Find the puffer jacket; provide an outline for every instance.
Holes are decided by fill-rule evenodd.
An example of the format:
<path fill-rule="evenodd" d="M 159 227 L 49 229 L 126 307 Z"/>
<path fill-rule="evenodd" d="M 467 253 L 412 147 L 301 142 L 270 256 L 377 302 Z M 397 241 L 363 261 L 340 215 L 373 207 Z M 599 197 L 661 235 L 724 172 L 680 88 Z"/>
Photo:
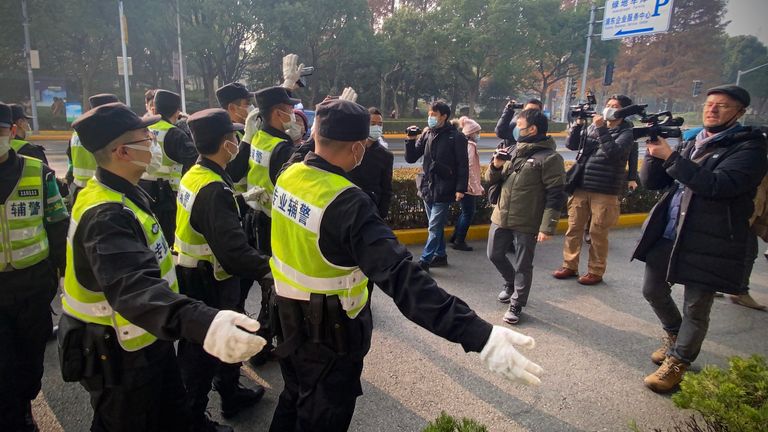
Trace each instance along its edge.
<path fill-rule="evenodd" d="M 626 167 L 630 152 L 633 148 L 632 123 L 626 120 L 614 128 L 602 127 L 598 128 L 591 124 L 587 129 L 587 136 L 581 153 L 588 156 L 581 185 L 576 186 L 586 191 L 614 195 L 620 195 L 624 187 L 624 183 L 627 179 Z M 583 125 L 575 125 L 571 130 L 567 138 L 566 147 L 572 150 L 579 150 Z"/>
<path fill-rule="evenodd" d="M 447 121 L 444 126 L 434 129 L 427 129 L 416 139 L 407 139 L 405 145 L 405 160 L 409 163 L 416 163 L 423 155 L 423 178 L 419 192 L 426 202 L 433 203 L 454 202 L 456 192 L 466 193 L 468 184 L 468 165 L 467 138 L 452 124 Z"/>

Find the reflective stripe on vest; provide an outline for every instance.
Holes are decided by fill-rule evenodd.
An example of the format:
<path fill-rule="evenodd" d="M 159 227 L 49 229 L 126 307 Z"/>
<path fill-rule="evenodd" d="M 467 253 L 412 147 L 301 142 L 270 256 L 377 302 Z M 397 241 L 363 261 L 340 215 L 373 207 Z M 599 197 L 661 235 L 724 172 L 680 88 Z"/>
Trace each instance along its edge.
<path fill-rule="evenodd" d="M 272 231 L 272 244 L 273 256 L 270 263 L 275 282 L 276 293 L 283 297 L 299 300 L 308 300 L 312 293 L 339 296 L 340 302 L 350 318 L 355 318 L 368 301 L 367 278 L 358 267 L 344 267 L 332 264 L 322 253 L 319 247 L 321 222 L 325 211 L 341 192 L 356 186 L 344 177 L 299 163 L 288 168 L 278 179 L 273 196 Z"/>
<path fill-rule="evenodd" d="M 127 351 L 136 351 L 154 343 L 156 337 L 132 323 L 113 310 L 102 292 L 90 289 L 82 285 L 78 279 L 75 271 L 74 240 L 78 224 L 83 214 L 90 209 L 106 203 L 118 203 L 124 206 L 124 210 L 130 212 L 140 224 L 144 233 L 144 241 L 148 248 L 154 253 L 160 268 L 161 276 L 166 281 L 173 292 L 178 292 L 178 287 L 173 260 L 159 224 L 152 214 L 146 212 L 122 194 L 107 187 L 94 178 L 80 192 L 73 208 L 67 239 L 66 271 L 62 299 L 63 312 L 85 322 L 114 327 L 121 347 Z"/>
<path fill-rule="evenodd" d="M 249 170 L 247 176 L 247 189 L 251 189 L 255 186 L 263 187 L 271 196 L 275 187 L 269 175 L 271 155 L 277 145 L 285 140 L 271 135 L 263 130 L 259 130 L 252 140 L 251 144 L 249 164 Z M 259 209 L 263 211 L 266 215 L 271 217 L 271 202 L 264 205 L 256 204 Z"/>
<path fill-rule="evenodd" d="M 24 156 L 19 156 L 23 166 L 21 174 L 17 183 L 10 193 L 4 204 L 0 205 L 0 271 L 7 271 L 18 270 L 30 267 L 46 259 L 49 254 L 49 248 L 47 234 L 44 228 L 44 213 L 45 209 L 42 161 Z"/>
<path fill-rule="evenodd" d="M 161 120 L 157 123 L 147 127 L 156 137 L 156 139 L 162 151 L 162 162 L 160 167 L 151 175 L 146 173 L 142 175 L 142 179 L 153 181 L 158 179 L 162 179 L 168 181 L 173 191 L 178 191 L 178 187 L 181 179 L 183 166 L 167 156 L 164 144 L 164 139 L 170 129 L 177 127 L 165 120 Z"/>
<path fill-rule="evenodd" d="M 74 132 L 70 140 L 70 151 L 73 170 L 74 183 L 83 189 L 86 185 L 88 180 L 94 176 L 96 171 L 97 165 L 96 161 L 92 153 L 83 147 L 76 132 Z"/>
<path fill-rule="evenodd" d="M 211 263 L 215 279 L 219 281 L 225 280 L 231 277 L 223 268 L 213 253 L 205 237 L 191 226 L 191 211 L 199 191 L 206 186 L 215 182 L 220 182 L 226 186 L 226 183 L 221 176 L 206 167 L 196 164 L 182 177 L 177 198 L 176 226 L 174 250 L 178 252 L 177 264 L 183 267 L 196 268 L 199 261 L 205 261 Z"/>
<path fill-rule="evenodd" d="M 20 139 L 15 139 L 15 138 L 10 141 L 10 146 L 14 151 L 14 152 L 18 154 L 21 149 L 28 144 L 30 144 L 28 142 Z"/>

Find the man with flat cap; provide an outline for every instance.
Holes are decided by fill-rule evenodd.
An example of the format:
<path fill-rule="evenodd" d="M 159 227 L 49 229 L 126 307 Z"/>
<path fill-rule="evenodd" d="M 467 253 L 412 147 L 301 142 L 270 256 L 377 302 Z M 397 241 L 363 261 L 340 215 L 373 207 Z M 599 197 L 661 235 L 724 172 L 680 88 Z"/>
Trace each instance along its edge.
<path fill-rule="evenodd" d="M 181 292 L 218 309 L 237 310 L 240 299 L 240 277 L 256 280 L 270 288 L 273 284 L 268 259 L 248 244 L 245 233 L 240 223 L 240 216 L 231 181 L 224 168 L 238 153 L 236 133 L 242 131 L 243 124 L 233 124 L 227 111 L 220 109 L 206 109 L 191 115 L 188 121 L 200 159 L 182 178 L 177 199 L 176 241 L 173 247 L 178 254 L 177 270 Z M 241 410 L 257 403 L 266 391 L 260 384 L 253 390 L 240 386 L 240 364 L 227 364 L 206 353 L 199 343 L 181 340 L 178 349 L 182 377 L 190 399 L 193 417 L 204 417 L 213 380 L 222 400 L 222 417 L 231 418 Z"/>
<path fill-rule="evenodd" d="M 194 164 L 198 156 L 190 136 L 181 129 L 175 125 L 181 113 L 181 98 L 178 94 L 165 90 L 159 89 L 155 91 L 154 104 L 155 112 L 161 116 L 160 121 L 148 127 L 155 136 L 162 153 L 155 166 L 151 165 L 143 176 L 140 185 L 153 198 L 151 203 L 153 212 L 157 217 L 164 232 L 171 237 L 167 239 L 172 247 L 174 239 L 171 233 L 175 233 L 176 201 L 176 195 L 182 174 Z"/>
<path fill-rule="evenodd" d="M 0 431 L 38 431 L 31 410 L 31 401 L 35 399 L 41 388 L 45 346 L 51 335 L 52 324 L 50 303 L 56 292 L 59 274 L 63 274 L 65 258 L 65 242 L 69 216 L 60 197 L 54 174 L 41 160 L 16 153 L 10 143 L 17 127 L 12 120 L 12 108 L 0 102 L 0 281 L 0 346 L 4 347 L 0 359 Z"/>
<path fill-rule="evenodd" d="M 542 369 L 517 352 L 512 344 L 534 345 L 533 339 L 506 328 L 492 325 L 479 317 L 460 299 L 445 292 L 419 267 L 380 217 L 370 197 L 348 179 L 347 174 L 363 161 L 371 116 L 364 107 L 346 100 L 332 100 L 319 105 L 316 111 L 315 152 L 310 152 L 302 163 L 293 164 L 282 173 L 275 186 L 272 210 L 272 257 L 270 262 L 275 283 L 282 338 L 274 353 L 284 357 L 280 362 L 284 383 L 270 431 L 343 431 L 348 429 L 354 410 L 356 398 L 362 394 L 360 379 L 364 357 L 370 348 L 372 321 L 367 284 L 369 278 L 394 300 L 402 314 L 424 328 L 450 341 L 460 343 L 466 351 L 480 352 L 480 358 L 491 370 L 524 383 L 536 384 Z"/>
<path fill-rule="evenodd" d="M 655 392 L 668 392 L 677 387 L 690 364 L 697 358 L 708 329 L 711 307 L 716 292 L 740 294 L 749 256 L 756 256 L 756 240 L 750 230 L 750 219 L 754 211 L 753 198 L 768 168 L 767 147 L 765 138 L 760 131 L 741 125 L 738 120 L 744 115 L 750 102 L 749 92 L 738 86 L 724 85 L 708 90 L 702 113 L 703 129 L 694 137 L 684 142 L 674 151 L 663 137 L 647 143 L 647 152 L 640 176 L 643 185 L 651 190 L 664 190 L 664 194 L 649 214 L 633 257 L 646 263 L 642 292 L 659 319 L 665 332 L 662 346 L 650 355 L 651 360 L 660 366 L 657 371 L 645 378 L 645 385 Z M 684 285 L 684 305 L 682 315 L 671 296 L 672 284 Z"/>
<path fill-rule="evenodd" d="M 31 131 L 31 127 L 29 121 L 33 118 L 26 114 L 23 106 L 19 104 L 11 104 L 12 118 L 13 123 L 16 127 L 16 132 L 11 141 L 11 147 L 17 154 L 34 158 L 41 160 L 44 164 L 48 165 L 48 161 L 43 146 L 34 144 L 26 141 L 27 133 Z"/>
<path fill-rule="evenodd" d="M 173 341 L 182 338 L 202 345 L 206 352 L 226 362 L 235 363 L 245 360 L 260 350 L 266 341 L 250 333 L 258 330 L 258 322 L 236 312 L 211 308 L 202 302 L 180 294 L 172 255 L 164 234 L 150 208 L 150 197 L 137 185 L 152 158 L 161 155 L 153 136 L 147 128 L 161 119 L 157 116 L 142 119 L 121 103 L 109 103 L 88 111 L 73 123 L 83 146 L 94 155 L 98 165 L 95 176 L 80 193 L 73 209 L 67 240 L 67 259 L 62 305 L 64 313 L 60 321 L 59 348 L 63 378 L 67 381 L 78 381 L 89 392 L 94 412 L 91 431 L 207 431 L 226 430 L 204 417 L 201 423 L 192 423 L 186 404 L 186 396 L 179 372 Z"/>

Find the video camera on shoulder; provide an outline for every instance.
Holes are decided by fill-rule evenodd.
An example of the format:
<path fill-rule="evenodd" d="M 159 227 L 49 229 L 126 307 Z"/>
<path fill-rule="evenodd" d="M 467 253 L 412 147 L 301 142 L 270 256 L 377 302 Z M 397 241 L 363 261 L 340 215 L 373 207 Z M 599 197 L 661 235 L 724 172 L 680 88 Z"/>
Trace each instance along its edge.
<path fill-rule="evenodd" d="M 647 137 L 652 142 L 657 141 L 658 137 L 669 138 L 682 138 L 682 131 L 680 127 L 684 124 L 684 119 L 680 117 L 674 117 L 670 111 L 666 111 L 652 114 L 647 114 L 644 109 L 640 114 L 640 121 L 647 126 L 633 127 L 633 139 L 636 140 Z"/>
<path fill-rule="evenodd" d="M 597 104 L 595 96 L 589 91 L 586 96 L 587 96 L 587 102 L 582 104 L 574 105 L 570 107 L 570 112 L 571 118 L 579 119 L 583 119 L 590 118 L 594 117 L 597 113 L 594 108 Z"/>

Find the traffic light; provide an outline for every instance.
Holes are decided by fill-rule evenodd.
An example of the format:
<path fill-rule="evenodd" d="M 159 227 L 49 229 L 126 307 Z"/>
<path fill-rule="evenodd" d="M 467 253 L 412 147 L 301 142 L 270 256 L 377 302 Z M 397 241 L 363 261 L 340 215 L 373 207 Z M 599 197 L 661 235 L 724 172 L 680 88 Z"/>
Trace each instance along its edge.
<path fill-rule="evenodd" d="M 609 86 L 611 85 L 613 80 L 614 66 L 614 62 L 608 62 L 606 65 L 604 79 L 603 85 L 605 86 Z"/>
<path fill-rule="evenodd" d="M 569 104 L 573 103 L 577 98 L 577 83 L 575 79 L 573 78 L 568 78 L 569 80 Z"/>
<path fill-rule="evenodd" d="M 696 97 L 700 95 L 703 82 L 704 81 L 698 80 L 693 80 L 693 84 L 692 95 L 694 97 Z"/>

